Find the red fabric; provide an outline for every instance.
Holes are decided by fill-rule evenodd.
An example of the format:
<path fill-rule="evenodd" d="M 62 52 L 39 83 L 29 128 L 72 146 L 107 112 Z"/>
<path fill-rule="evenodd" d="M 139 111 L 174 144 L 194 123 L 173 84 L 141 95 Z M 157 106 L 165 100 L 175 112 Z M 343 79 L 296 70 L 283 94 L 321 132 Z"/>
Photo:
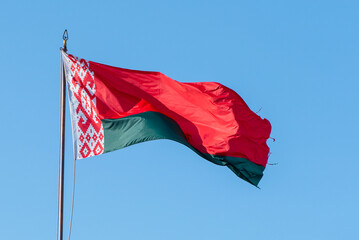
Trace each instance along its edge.
<path fill-rule="evenodd" d="M 269 138 L 271 127 L 269 121 L 261 118 L 249 109 L 241 97 L 232 90 L 218 83 L 212 82 L 183 83 L 175 81 L 161 73 L 131 70 L 113 67 L 93 62 L 90 62 L 90 68 L 94 73 L 96 89 L 96 96 L 98 115 L 101 119 L 115 119 L 147 111 L 156 111 L 164 114 L 176 121 L 185 134 L 190 144 L 198 150 L 204 153 L 226 156 L 241 157 L 263 166 L 267 164 L 269 149 L 265 141 Z"/>

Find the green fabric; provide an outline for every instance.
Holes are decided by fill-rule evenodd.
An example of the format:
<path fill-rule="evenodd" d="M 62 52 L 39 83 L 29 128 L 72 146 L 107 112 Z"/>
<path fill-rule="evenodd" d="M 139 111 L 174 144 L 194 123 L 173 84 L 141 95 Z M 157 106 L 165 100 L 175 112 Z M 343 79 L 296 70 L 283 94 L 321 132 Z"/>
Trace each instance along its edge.
<path fill-rule="evenodd" d="M 261 178 L 262 178 L 265 167 L 254 163 L 244 158 L 220 156 L 202 153 L 189 144 L 183 132 L 174 120 L 160 113 L 150 111 L 118 119 L 106 119 L 102 120 L 104 131 L 104 153 L 105 153 L 120 149 L 134 144 L 157 139 L 169 139 L 183 144 L 190 148 L 204 158 L 218 165 L 226 166 L 232 170 L 236 175 L 250 183 L 257 186 Z"/>

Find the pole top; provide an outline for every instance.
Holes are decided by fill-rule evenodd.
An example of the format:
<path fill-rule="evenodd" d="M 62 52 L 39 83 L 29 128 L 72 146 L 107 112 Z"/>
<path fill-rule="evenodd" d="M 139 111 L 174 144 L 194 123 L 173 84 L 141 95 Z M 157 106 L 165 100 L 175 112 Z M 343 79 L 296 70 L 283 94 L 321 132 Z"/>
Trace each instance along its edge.
<path fill-rule="evenodd" d="M 63 34 L 63 45 L 62 50 L 65 52 L 67 52 L 67 47 L 68 33 L 66 28 Z"/>

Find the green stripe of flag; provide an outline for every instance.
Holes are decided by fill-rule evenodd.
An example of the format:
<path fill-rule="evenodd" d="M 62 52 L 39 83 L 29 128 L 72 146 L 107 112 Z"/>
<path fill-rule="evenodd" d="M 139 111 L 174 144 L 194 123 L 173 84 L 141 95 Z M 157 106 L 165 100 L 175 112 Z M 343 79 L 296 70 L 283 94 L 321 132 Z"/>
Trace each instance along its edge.
<path fill-rule="evenodd" d="M 218 165 L 226 166 L 232 170 L 236 175 L 250 183 L 257 186 L 261 178 L 262 178 L 265 167 L 254 163 L 244 158 L 233 157 L 213 155 L 200 152 L 191 145 L 190 145 L 181 129 L 175 121 L 162 113 L 154 112 L 149 111 L 117 119 L 107 119 L 101 120 L 104 128 L 104 153 L 116 150 L 138 143 L 160 139 L 169 139 L 183 144 L 191 149 L 202 157 Z"/>

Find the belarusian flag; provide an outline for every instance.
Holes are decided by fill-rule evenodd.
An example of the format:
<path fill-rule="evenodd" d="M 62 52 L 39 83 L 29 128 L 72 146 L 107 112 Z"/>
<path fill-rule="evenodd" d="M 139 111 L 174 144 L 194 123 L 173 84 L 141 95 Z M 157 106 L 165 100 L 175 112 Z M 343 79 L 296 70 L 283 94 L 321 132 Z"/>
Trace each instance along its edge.
<path fill-rule="evenodd" d="M 212 82 L 205 82 L 183 83 L 176 81 L 159 72 L 139 71 L 114 67 L 85 60 L 62 52 L 69 95 L 75 154 L 77 159 L 93 156 L 123 148 L 141 142 L 158 139 L 168 139 L 176 141 L 185 145 L 202 157 L 216 164 L 229 167 L 239 177 L 257 186 L 263 174 L 268 158 L 269 149 L 266 143 L 271 131 L 271 126 L 268 120 L 261 118 L 253 112 L 249 108 L 239 95 L 232 90 L 218 83 Z"/>

